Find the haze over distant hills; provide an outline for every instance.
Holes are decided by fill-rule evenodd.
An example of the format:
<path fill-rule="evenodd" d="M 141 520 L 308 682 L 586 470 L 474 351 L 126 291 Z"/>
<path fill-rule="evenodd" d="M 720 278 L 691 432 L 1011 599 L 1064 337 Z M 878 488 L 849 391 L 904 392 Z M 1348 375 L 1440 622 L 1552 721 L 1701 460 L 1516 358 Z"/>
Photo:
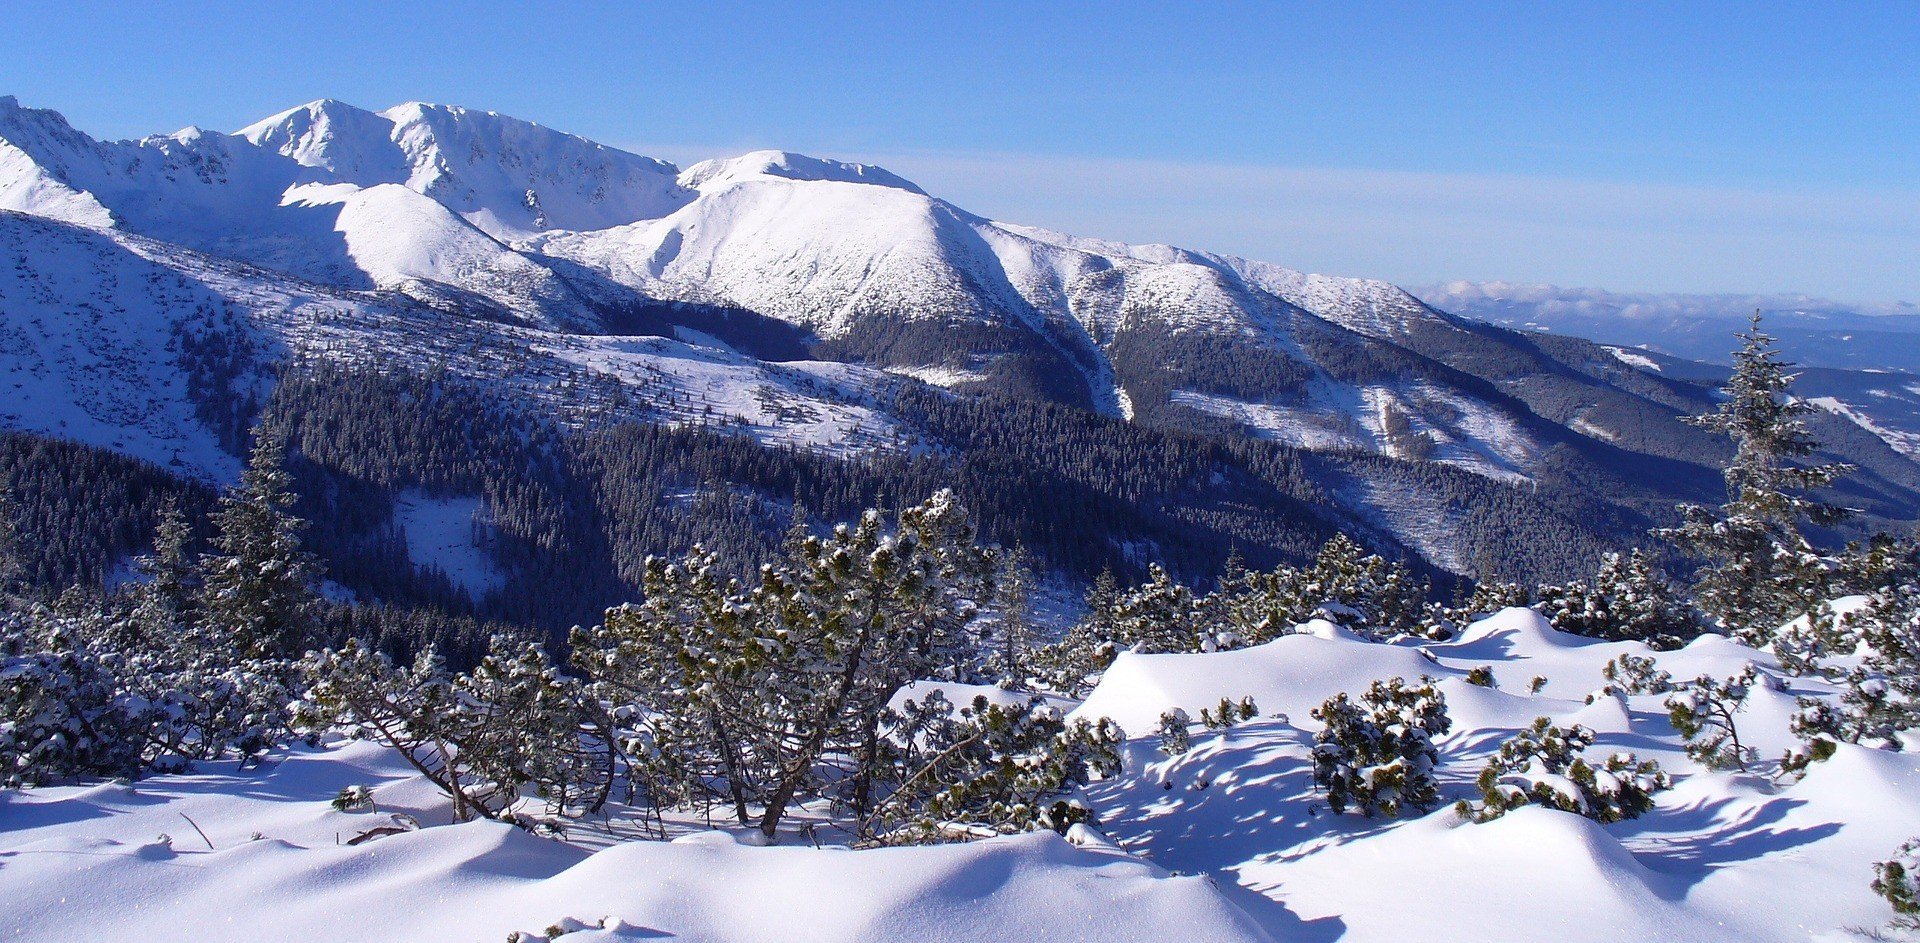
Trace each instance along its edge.
<path fill-rule="evenodd" d="M 1409 289 L 1434 307 L 1509 327 L 1565 333 L 1613 344 L 1643 347 L 1676 356 L 1718 363 L 1727 362 L 1731 334 L 1758 310 L 1791 359 L 1813 367 L 1920 371 L 1920 306 L 1912 302 L 1848 303 L 1800 295 L 1681 294 L 1627 293 L 1539 284 L 1456 281 Z"/>

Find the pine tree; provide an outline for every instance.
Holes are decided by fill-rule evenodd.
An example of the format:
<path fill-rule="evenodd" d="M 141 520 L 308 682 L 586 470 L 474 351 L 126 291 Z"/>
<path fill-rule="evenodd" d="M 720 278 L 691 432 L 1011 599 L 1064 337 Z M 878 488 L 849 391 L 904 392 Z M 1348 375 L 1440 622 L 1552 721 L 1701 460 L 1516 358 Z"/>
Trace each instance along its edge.
<path fill-rule="evenodd" d="M 315 620 L 313 587 L 320 573 L 316 559 L 301 548 L 301 534 L 307 524 L 290 512 L 296 497 L 290 492 L 291 477 L 285 467 L 287 452 L 283 431 L 264 425 L 256 430 L 256 441 L 239 485 L 223 496 L 213 517 L 215 553 L 201 559 L 203 578 L 202 611 L 208 623 L 230 634 L 239 650 L 254 656 L 300 654 L 312 634 Z"/>
<path fill-rule="evenodd" d="M 0 487 L 0 594 L 12 593 L 19 588 L 26 575 L 25 549 L 20 533 L 20 505 L 9 488 Z"/>
<path fill-rule="evenodd" d="M 1190 716 L 1182 709 L 1176 707 L 1162 713 L 1159 718 L 1157 730 L 1158 750 L 1170 756 L 1178 756 L 1187 753 L 1192 748 L 1189 729 L 1192 722 Z"/>
<path fill-rule="evenodd" d="M 144 732 L 157 710 L 150 704 L 124 696 L 113 652 L 97 650 L 89 641 L 101 634 L 77 618 L 64 616 L 38 605 L 0 596 L 0 788 L 50 784 L 78 776 L 131 776 L 143 772 Z"/>
<path fill-rule="evenodd" d="M 1111 614 L 1115 642 L 1151 653 L 1190 652 L 1219 648 L 1216 638 L 1206 631 L 1192 592 L 1156 563 L 1149 566 L 1148 581 L 1121 594 Z"/>
<path fill-rule="evenodd" d="M 1370 637 L 1384 638 L 1412 630 L 1422 610 L 1426 587 L 1418 584 L 1409 570 L 1365 549 L 1344 534 L 1337 534 L 1322 547 L 1313 567 L 1302 576 L 1296 621 L 1311 617 L 1326 618 Z"/>
<path fill-rule="evenodd" d="M 1875 877 L 1870 886 L 1874 892 L 1888 902 L 1895 914 L 1892 926 L 1908 930 L 1920 929 L 1920 838 L 1904 842 L 1892 859 L 1873 864 Z"/>
<path fill-rule="evenodd" d="M 1920 585 L 1906 584 L 1883 590 L 1851 621 L 1856 647 L 1865 654 L 1858 663 L 1836 677 L 1843 687 L 1837 703 L 1823 698 L 1803 698 L 1791 725 L 1814 753 L 1824 752 L 1818 741 L 1860 743 L 1891 749 L 1901 749 L 1904 734 L 1920 728 Z"/>
<path fill-rule="evenodd" d="M 1636 548 L 1627 554 L 1608 553 L 1593 580 L 1560 586 L 1542 586 L 1538 592 L 1540 609 L 1557 630 L 1594 638 L 1642 641 L 1662 650 L 1680 647 L 1699 633 L 1690 606 L 1648 553 Z"/>
<path fill-rule="evenodd" d="M 575 634 L 577 658 L 632 710 L 649 714 L 643 748 L 681 798 L 692 799 L 716 782 L 723 784 L 739 818 L 770 841 L 793 804 L 813 798 L 834 798 L 865 819 L 883 795 L 899 747 L 887 737 L 893 697 L 915 679 L 954 677 L 979 651 L 971 629 L 992 578 L 996 554 L 978 546 L 966 512 L 945 492 L 901 512 L 890 529 L 875 510 L 825 536 L 794 534 L 781 561 L 762 567 L 757 584 L 745 586 L 718 577 L 711 555 L 696 555 L 685 568 L 658 559 L 648 562 L 647 597 L 641 605 L 611 610 L 603 628 Z M 844 762 L 838 773 L 825 768 L 828 755 Z"/>
<path fill-rule="evenodd" d="M 1038 697 L 1017 705 L 990 704 L 983 696 L 957 710 L 937 691 L 924 704 L 907 711 L 916 719 L 888 731 L 890 739 L 899 748 L 900 761 L 892 772 L 895 788 L 860 824 L 860 833 L 886 843 L 919 842 L 978 837 L 1042 828 L 1064 833 L 1073 824 L 1094 821 L 1093 813 L 1072 791 L 1097 776 L 1113 776 L 1119 771 L 1124 732 L 1110 721 L 1068 720 Z"/>
<path fill-rule="evenodd" d="M 1871 594 L 1880 593 L 1901 585 L 1920 582 L 1920 533 L 1901 537 L 1879 532 L 1866 541 L 1850 543 L 1837 565 L 1839 590 L 1849 594 Z"/>
<path fill-rule="evenodd" d="M 1808 493 L 1828 486 L 1852 468 L 1843 464 L 1798 464 L 1818 449 L 1803 419 L 1814 407 L 1789 396 L 1792 376 L 1755 314 L 1750 329 L 1738 335 L 1744 344 L 1734 355 L 1735 369 L 1723 390 L 1726 398 L 1715 411 L 1689 420 L 1700 427 L 1731 437 L 1736 452 L 1724 471 L 1728 498 L 1717 510 L 1692 504 L 1681 506 L 1683 524 L 1662 534 L 1705 561 L 1693 587 L 1697 603 L 1723 630 L 1757 647 L 1768 643 L 1775 628 L 1826 597 L 1828 577 L 1819 555 L 1801 532 L 1801 523 L 1830 524 L 1847 514 L 1845 510 L 1809 497 Z"/>
<path fill-rule="evenodd" d="M 1653 808 L 1653 794 L 1672 786 L 1670 778 L 1654 760 L 1642 761 L 1630 753 L 1616 752 L 1594 765 L 1582 754 L 1593 745 L 1595 733 L 1581 724 L 1562 729 L 1543 716 L 1503 744 L 1476 780 L 1483 797 L 1477 806 L 1463 800 L 1458 807 L 1461 813 L 1485 823 L 1529 802 L 1607 823 L 1635 818 Z"/>
<path fill-rule="evenodd" d="M 1755 751 L 1740 739 L 1736 719 L 1761 676 L 1755 666 L 1749 665 L 1741 673 L 1722 681 L 1703 674 L 1691 682 L 1676 686 L 1666 699 L 1670 722 L 1686 741 L 1687 754 L 1711 770 L 1744 769 L 1755 759 Z"/>
<path fill-rule="evenodd" d="M 1031 621 L 1032 574 L 1030 556 L 1018 545 L 1002 555 L 994 583 L 994 607 L 998 617 L 993 629 L 997 637 L 993 641 L 996 652 L 994 671 L 1002 685 L 1012 688 L 1024 687 L 1032 672 L 1030 657 L 1036 630 Z"/>
<path fill-rule="evenodd" d="M 1344 691 L 1313 710 L 1311 716 L 1325 726 L 1314 738 L 1313 760 L 1315 784 L 1325 791 L 1330 806 L 1338 814 L 1352 805 L 1365 815 L 1395 817 L 1406 811 L 1426 811 L 1438 802 L 1438 783 L 1434 773 L 1440 758 L 1432 739 L 1452 729 L 1445 698 L 1431 678 L 1422 678 L 1420 686 L 1410 686 L 1400 677 L 1374 682 L 1356 703 Z"/>
<path fill-rule="evenodd" d="M 548 657 L 543 646 L 498 634 L 491 640 L 489 652 L 473 670 L 455 679 L 456 706 L 442 721 L 458 748 L 457 760 L 467 769 L 511 795 L 527 785 L 556 812 L 597 811 L 607 800 L 615 778 L 612 740 L 578 680 L 561 673 Z"/>
<path fill-rule="evenodd" d="M 135 622 L 140 632 L 150 639 L 161 633 L 176 631 L 192 615 L 191 611 L 198 589 L 198 575 L 190 551 L 192 527 L 176 502 L 170 500 L 163 506 L 154 534 L 152 552 L 137 559 L 136 566 L 146 578 L 134 591 Z"/>

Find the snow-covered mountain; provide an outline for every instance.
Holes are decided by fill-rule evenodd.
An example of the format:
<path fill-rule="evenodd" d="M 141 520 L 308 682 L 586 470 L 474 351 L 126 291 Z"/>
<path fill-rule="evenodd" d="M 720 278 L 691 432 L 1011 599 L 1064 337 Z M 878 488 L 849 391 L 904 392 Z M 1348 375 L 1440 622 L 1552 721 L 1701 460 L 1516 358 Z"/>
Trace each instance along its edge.
<path fill-rule="evenodd" d="M 222 461 L 149 429 L 149 447 L 128 445 L 127 422 L 59 420 L 82 399 L 124 395 L 154 408 L 123 411 L 159 424 L 169 409 L 159 339 L 163 325 L 129 341 L 121 394 L 97 391 L 94 345 L 120 343 L 73 324 L 74 312 L 113 312 L 127 331 L 158 317 L 178 333 L 182 310 L 233 311 L 287 357 L 445 364 L 455 372 L 550 402 L 563 414 L 592 386 L 551 382 L 559 373 L 584 371 L 625 390 L 655 418 L 729 416 L 763 440 L 860 451 L 876 444 L 911 449 L 916 432 L 885 413 L 888 385 L 902 376 L 958 391 L 1034 397 L 1178 431 L 1254 437 L 1323 452 L 1443 462 L 1504 483 L 1684 493 L 1720 444 L 1676 419 L 1711 403 L 1710 383 L 1630 363 L 1597 343 L 1512 331 L 1446 313 L 1383 281 L 1311 275 L 1270 263 L 1163 245 L 1126 245 L 982 218 L 880 168 L 768 150 L 681 168 L 495 113 L 412 102 L 376 113 L 334 101 L 314 101 L 228 135 L 196 129 L 136 141 L 98 142 L 55 114 L 0 97 L 0 250 L 12 257 L 13 282 L 0 279 L 6 329 L 50 346 L 16 357 L 59 407 L 14 409 L 9 421 L 213 472 Z M 1333 487 L 1429 557 L 1458 570 L 1471 566 L 1426 512 L 1449 500 L 1437 490 L 1425 504 L 1392 497 L 1375 484 L 1344 482 Z M 1920 464 L 1873 455 L 1884 471 L 1865 500 L 1882 513 L 1920 505 Z M 1887 451 L 1870 412 L 1846 426 L 1869 433 L 1857 449 Z M 182 305 L 155 295 L 152 285 L 185 285 Z"/>
<path fill-rule="evenodd" d="M 646 421 L 723 421 L 767 443 L 811 447 L 845 454 L 906 446 L 902 431 L 873 401 L 893 378 L 860 366 L 815 362 L 766 363 L 712 343 L 692 344 L 673 338 L 571 334 L 465 318 L 408 298 L 337 289 L 136 235 L 0 211 L 0 360 L 0 387 L 9 391 L 0 418 L 5 427 L 69 438 L 138 457 L 198 478 L 223 481 L 237 475 L 239 464 L 196 413 L 196 401 L 244 397 L 266 383 L 279 364 L 302 359 L 370 369 L 439 369 L 492 387 L 549 415 L 578 420 L 611 412 Z M 225 333 L 250 354 L 223 390 L 198 390 L 194 340 Z"/>
<path fill-rule="evenodd" d="M 348 290 L 394 289 L 441 308 L 577 334 L 605 333 L 608 313 L 647 298 L 725 305 L 786 321 L 829 343 L 829 357 L 861 360 L 946 386 L 978 386 L 1037 371 L 1048 394 L 1116 413 L 1131 413 L 1141 365 L 1114 365 L 1110 351 L 1116 339 L 1141 332 L 1212 338 L 1306 362 L 1293 327 L 1304 317 L 1373 338 L 1391 338 L 1414 323 L 1443 317 L 1389 284 L 1306 275 L 1273 265 L 1162 246 L 1132 246 L 980 219 L 879 168 L 770 151 L 678 168 L 494 113 L 412 102 L 376 113 L 334 101 L 310 102 L 228 135 L 194 129 L 127 142 L 96 142 L 59 116 L 0 98 L 0 207 L 86 226 L 137 234 Z M 1442 444 L 1441 457 L 1498 475 L 1523 474 L 1530 443 L 1523 420 L 1475 397 L 1387 381 L 1360 389 L 1320 376 L 1299 385 L 1289 404 L 1157 389 L 1149 409 L 1175 402 L 1221 417 L 1252 417 L 1248 429 L 1290 442 L 1390 450 L 1384 409 L 1396 410 Z M 1337 435 L 1320 418 L 1286 419 L 1303 411 L 1341 414 Z M 1490 439 L 1472 426 L 1502 429 Z"/>

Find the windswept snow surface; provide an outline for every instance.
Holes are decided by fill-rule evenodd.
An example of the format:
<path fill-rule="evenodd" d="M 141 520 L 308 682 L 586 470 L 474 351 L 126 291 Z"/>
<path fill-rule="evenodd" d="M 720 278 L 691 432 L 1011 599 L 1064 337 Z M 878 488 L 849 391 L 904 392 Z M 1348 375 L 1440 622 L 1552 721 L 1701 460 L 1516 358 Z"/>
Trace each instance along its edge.
<path fill-rule="evenodd" d="M 1129 941 L 1765 941 L 1846 940 L 1847 928 L 1881 926 L 1892 914 L 1868 889 L 1872 866 L 1920 831 L 1920 757 L 1847 745 L 1796 782 L 1704 769 L 1686 757 L 1657 697 L 1584 699 L 1619 654 L 1650 656 L 1677 678 L 1731 676 L 1752 662 L 1768 678 L 1737 717 L 1742 737 L 1770 759 L 1793 742 L 1786 725 L 1796 696 L 1832 696 L 1826 684 L 1782 675 L 1771 656 L 1710 636 L 1673 653 L 1564 635 L 1529 610 L 1510 609 L 1473 624 L 1454 642 L 1418 645 L 1368 643 L 1322 621 L 1259 648 L 1195 655 L 1122 654 L 1076 714 L 1114 717 L 1135 733 L 1124 774 L 1087 790 L 1111 844 L 1032 835 L 926 848 L 861 851 L 743 845 L 724 832 L 688 832 L 671 842 L 633 840 L 635 822 L 576 822 L 565 840 L 544 839 L 495 823 L 450 824 L 448 804 L 388 751 L 355 741 L 284 751 L 256 770 L 216 762 L 188 775 L 0 794 L 0 892 L 15 940 L 503 940 L 509 931 L 579 927 L 567 940 Z M 1331 813 L 1311 782 L 1311 709 L 1333 693 L 1359 691 L 1377 677 L 1436 677 L 1455 725 L 1440 741 L 1444 804 L 1429 815 L 1390 821 Z M 1596 755 L 1624 749 L 1662 762 L 1676 781 L 1645 817 L 1611 825 L 1529 806 L 1488 824 L 1466 823 L 1447 806 L 1475 794 L 1471 780 L 1499 743 L 1540 715 L 1597 731 Z M 1165 757 L 1150 734 L 1161 711 L 1252 695 L 1263 716 L 1222 732 L 1195 730 L 1190 753 Z M 327 803 L 344 785 L 370 785 L 378 812 L 336 813 Z M 353 847 L 339 841 L 407 814 L 425 827 Z M 941 689 L 954 701 L 1009 693 L 944 684 L 917 686 L 907 697 Z M 1497 687 L 1467 685 L 1468 670 L 1490 666 Z"/>
<path fill-rule="evenodd" d="M 1254 696 L 1264 718 L 1220 733 L 1195 730 L 1192 752 L 1171 759 L 1155 752 L 1151 736 L 1134 743 L 1132 774 L 1093 787 L 1090 801 L 1119 845 L 1172 869 L 1212 874 L 1277 940 L 1710 941 L 1806 940 L 1884 924 L 1892 913 L 1868 888 L 1872 865 L 1920 830 L 1920 757 L 1849 746 L 1790 786 L 1755 773 L 1709 772 L 1686 757 L 1658 696 L 1583 701 L 1602 681 L 1603 664 L 1621 654 L 1650 655 L 1677 679 L 1731 676 L 1752 661 L 1787 690 L 1756 689 L 1738 720 L 1742 737 L 1770 760 L 1794 742 L 1786 726 L 1798 695 L 1830 694 L 1825 684 L 1782 676 L 1771 656 L 1710 636 L 1676 652 L 1657 653 L 1638 643 L 1606 643 L 1557 633 L 1531 611 L 1511 609 L 1475 624 L 1455 642 L 1417 647 L 1364 643 L 1323 622 L 1255 649 L 1196 655 L 1122 655 L 1081 709 L 1080 716 L 1113 716 L 1135 733 L 1151 730 L 1160 712 L 1176 706 L 1193 713 L 1226 697 Z M 1539 716 L 1596 730 L 1595 756 L 1627 749 L 1674 772 L 1676 785 L 1641 819 L 1605 826 L 1562 812 L 1528 807 L 1488 824 L 1466 823 L 1445 806 L 1422 818 L 1392 821 L 1333 814 L 1315 791 L 1311 773 L 1312 708 L 1334 692 L 1359 692 L 1374 678 L 1424 674 L 1438 678 L 1455 726 L 1440 742 L 1445 802 L 1478 796 L 1471 782 L 1498 743 Z M 1498 688 L 1469 686 L 1465 673 L 1479 665 L 1491 666 Z M 1533 677 L 1548 679 L 1538 696 L 1527 692 Z"/>
<path fill-rule="evenodd" d="M 629 841 L 594 852 L 494 822 L 449 825 L 449 806 L 390 753 L 365 743 L 280 755 L 263 769 L 237 772 L 231 764 L 208 764 L 198 773 L 139 782 L 0 795 L 0 898 L 7 902 L 10 939 L 40 941 L 289 941 L 502 940 L 516 930 L 538 935 L 553 925 L 578 928 L 568 942 L 671 939 L 714 943 L 1032 941 L 1255 943 L 1269 938 L 1201 876 L 1174 877 L 1150 863 L 1110 850 L 1077 848 L 1050 833 L 947 846 L 874 851 L 742 846 L 724 832 L 693 833 L 672 842 Z M 348 784 L 373 786 L 376 813 L 336 813 L 327 801 Z M 427 827 L 355 846 L 340 843 L 397 815 L 410 815 Z"/>

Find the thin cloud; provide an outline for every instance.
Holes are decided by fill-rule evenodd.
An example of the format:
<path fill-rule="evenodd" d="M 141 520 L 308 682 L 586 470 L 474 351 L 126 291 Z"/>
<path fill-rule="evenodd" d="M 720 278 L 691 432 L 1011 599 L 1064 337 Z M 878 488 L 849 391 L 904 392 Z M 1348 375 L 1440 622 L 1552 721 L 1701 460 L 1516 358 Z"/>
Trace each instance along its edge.
<path fill-rule="evenodd" d="M 1722 188 L 1500 175 L 1243 165 L 1005 153 L 938 152 L 838 153 L 827 147 L 808 152 L 886 166 L 935 194 L 982 215 L 1079 234 L 1137 242 L 1162 242 L 1242 254 L 1312 271 L 1386 278 L 1408 284 L 1465 278 L 1594 285 L 1623 290 L 1691 292 L 1802 292 L 1855 300 L 1920 299 L 1920 190 Z M 641 146 L 632 149 L 684 163 L 749 148 Z"/>

